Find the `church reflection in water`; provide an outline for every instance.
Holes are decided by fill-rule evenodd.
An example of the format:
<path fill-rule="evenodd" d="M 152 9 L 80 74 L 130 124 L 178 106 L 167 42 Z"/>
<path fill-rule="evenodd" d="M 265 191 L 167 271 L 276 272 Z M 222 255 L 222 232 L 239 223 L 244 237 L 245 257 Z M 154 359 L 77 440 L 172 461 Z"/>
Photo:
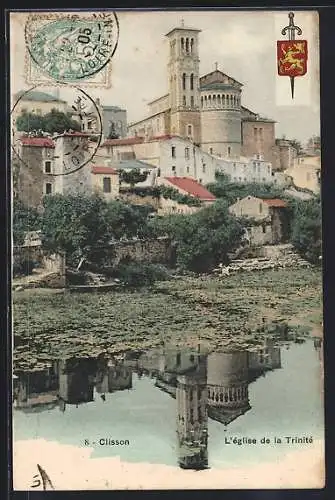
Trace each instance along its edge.
<path fill-rule="evenodd" d="M 249 397 L 249 384 L 269 371 L 281 368 L 280 348 L 275 346 L 271 340 L 265 339 L 262 345 L 250 350 L 224 350 L 205 353 L 198 348 L 193 350 L 163 347 L 149 351 L 132 359 L 125 357 L 121 359 L 109 358 L 105 356 L 59 359 L 48 368 L 39 371 L 15 373 L 13 394 L 15 409 L 27 412 L 36 412 L 51 409 L 58 406 L 61 411 L 66 411 L 67 405 L 78 405 L 91 402 L 98 396 L 105 402 L 113 392 L 133 389 L 133 373 L 137 373 L 138 377 L 150 376 L 158 390 L 164 391 L 176 400 L 176 420 L 178 463 L 181 468 L 203 469 L 208 467 L 208 418 L 212 419 L 226 426 L 251 409 Z"/>

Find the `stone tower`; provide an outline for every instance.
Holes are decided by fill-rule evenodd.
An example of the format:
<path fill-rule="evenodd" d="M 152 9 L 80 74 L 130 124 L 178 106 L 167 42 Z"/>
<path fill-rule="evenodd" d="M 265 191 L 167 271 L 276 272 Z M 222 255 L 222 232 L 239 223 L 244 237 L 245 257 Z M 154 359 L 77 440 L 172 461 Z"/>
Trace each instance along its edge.
<path fill-rule="evenodd" d="M 166 36 L 169 41 L 169 55 L 168 70 L 170 105 L 171 111 L 171 133 L 184 137 L 189 138 L 196 144 L 200 144 L 201 140 L 200 107 L 199 67 L 198 35 L 200 30 L 185 27 L 182 20 L 182 26 L 171 30 Z"/>
<path fill-rule="evenodd" d="M 177 426 L 178 448 L 178 459 L 180 467 L 186 469 L 205 469 L 208 465 L 208 426 L 207 403 L 207 357 L 203 355 L 198 355 L 196 368 L 189 370 L 185 374 L 177 376 L 176 398 L 177 408 Z"/>

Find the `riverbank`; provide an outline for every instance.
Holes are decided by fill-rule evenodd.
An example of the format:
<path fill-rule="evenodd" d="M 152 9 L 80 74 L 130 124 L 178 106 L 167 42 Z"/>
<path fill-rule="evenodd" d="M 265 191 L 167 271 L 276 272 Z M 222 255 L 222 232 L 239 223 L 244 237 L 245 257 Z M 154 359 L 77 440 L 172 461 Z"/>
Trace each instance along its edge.
<path fill-rule="evenodd" d="M 319 269 L 290 269 L 251 272 L 223 277 L 204 276 L 193 278 L 185 277 L 157 283 L 150 289 L 84 294 L 35 289 L 13 292 L 14 364 L 14 369 L 34 369 L 62 355 L 95 355 L 103 351 L 112 354 L 133 350 L 144 350 L 169 341 L 192 345 L 201 342 L 216 348 L 229 345 L 243 346 L 261 342 L 263 326 L 275 321 L 286 323 L 302 336 L 320 332 L 322 319 L 322 276 Z"/>

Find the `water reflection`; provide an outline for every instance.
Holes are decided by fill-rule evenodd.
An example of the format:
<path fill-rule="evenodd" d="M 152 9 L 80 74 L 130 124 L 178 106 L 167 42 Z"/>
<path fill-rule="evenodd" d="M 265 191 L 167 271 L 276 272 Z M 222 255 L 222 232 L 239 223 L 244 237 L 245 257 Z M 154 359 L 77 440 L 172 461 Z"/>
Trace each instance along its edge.
<path fill-rule="evenodd" d="M 92 402 L 96 394 L 104 401 L 112 397 L 115 391 L 131 390 L 133 386 L 133 372 L 140 376 L 151 377 L 156 388 L 167 393 L 176 400 L 176 425 L 178 462 L 180 467 L 198 470 L 208 468 L 208 417 L 226 426 L 253 408 L 249 399 L 249 385 L 270 371 L 281 369 L 281 351 L 271 338 L 266 338 L 261 345 L 247 349 L 223 349 L 213 352 L 203 352 L 200 348 L 190 349 L 163 346 L 139 355 L 120 359 L 105 355 L 94 357 L 76 357 L 59 359 L 46 369 L 27 373 L 16 373 L 17 377 L 14 381 L 14 404 L 17 409 L 27 412 L 43 411 L 58 406 L 63 413 L 68 405 L 79 405 Z M 321 339 L 314 342 L 315 349 L 321 350 Z"/>

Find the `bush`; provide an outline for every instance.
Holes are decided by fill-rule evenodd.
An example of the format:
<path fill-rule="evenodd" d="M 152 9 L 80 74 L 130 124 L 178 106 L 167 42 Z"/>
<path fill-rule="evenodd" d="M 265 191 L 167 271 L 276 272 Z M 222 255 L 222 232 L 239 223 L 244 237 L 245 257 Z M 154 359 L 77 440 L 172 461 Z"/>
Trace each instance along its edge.
<path fill-rule="evenodd" d="M 155 282 L 169 279 L 169 275 L 167 269 L 163 266 L 155 264 L 140 263 L 130 262 L 119 264 L 116 270 L 116 276 L 123 282 L 127 285 L 131 287 L 137 287 L 150 286 Z"/>

